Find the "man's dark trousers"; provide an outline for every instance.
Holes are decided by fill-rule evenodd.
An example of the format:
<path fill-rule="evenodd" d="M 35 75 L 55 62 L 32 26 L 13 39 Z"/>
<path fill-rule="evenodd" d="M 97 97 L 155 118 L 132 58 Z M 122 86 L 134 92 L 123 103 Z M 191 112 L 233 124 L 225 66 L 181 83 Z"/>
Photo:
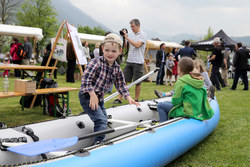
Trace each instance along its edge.
<path fill-rule="evenodd" d="M 158 85 L 160 85 L 158 84 L 163 85 L 163 79 L 165 75 L 165 64 L 163 63 L 161 63 L 161 65 L 157 75 L 156 84 Z"/>
<path fill-rule="evenodd" d="M 217 89 L 218 90 L 220 90 L 220 82 L 223 88 L 224 87 L 226 86 L 222 78 L 221 77 L 219 70 L 220 67 L 216 66 L 213 65 L 212 68 L 211 75 L 210 79 L 212 83 Z"/>
<path fill-rule="evenodd" d="M 242 76 L 241 79 L 242 77 L 242 81 L 244 85 L 244 90 L 248 90 L 249 89 L 248 84 L 247 70 L 243 69 L 238 69 L 238 70 L 236 69 L 234 78 L 232 87 L 231 89 L 235 90 L 237 86 L 238 81 L 240 76 Z"/>

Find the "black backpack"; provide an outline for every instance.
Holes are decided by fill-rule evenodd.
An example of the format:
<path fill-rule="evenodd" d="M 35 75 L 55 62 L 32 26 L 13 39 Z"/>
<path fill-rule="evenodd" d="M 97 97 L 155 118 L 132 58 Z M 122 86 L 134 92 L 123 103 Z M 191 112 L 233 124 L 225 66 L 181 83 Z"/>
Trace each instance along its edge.
<path fill-rule="evenodd" d="M 26 54 L 25 50 L 24 52 L 24 47 L 22 45 L 18 45 L 18 49 L 17 54 L 19 57 L 24 58 Z"/>
<path fill-rule="evenodd" d="M 53 94 L 45 94 L 45 102 L 44 107 L 45 105 L 45 112 L 44 114 L 46 115 L 60 117 L 65 117 L 67 113 L 67 107 L 65 99 L 63 95 L 62 96 L 58 95 L 54 96 Z M 41 88 L 56 88 L 58 87 L 57 82 L 56 82 L 52 79 L 48 78 L 44 78 L 41 84 Z M 56 111 L 56 115 L 54 115 L 54 107 Z M 69 113 L 71 113 L 71 111 L 69 108 Z"/>

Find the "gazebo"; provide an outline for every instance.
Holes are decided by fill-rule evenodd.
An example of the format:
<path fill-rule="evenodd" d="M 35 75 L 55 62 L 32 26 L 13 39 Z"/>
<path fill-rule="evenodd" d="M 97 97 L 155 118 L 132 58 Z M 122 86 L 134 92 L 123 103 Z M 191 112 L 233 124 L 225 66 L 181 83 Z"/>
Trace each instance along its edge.
<path fill-rule="evenodd" d="M 233 40 L 221 29 L 220 31 L 210 38 L 206 40 L 204 40 L 194 43 L 190 44 L 192 45 L 190 46 L 196 50 L 212 51 L 210 50 L 212 50 L 214 46 L 213 45 L 213 39 L 217 37 L 219 37 L 224 43 L 224 47 L 227 47 L 231 49 L 229 50 L 235 50 L 235 46 L 237 43 L 237 42 Z"/>

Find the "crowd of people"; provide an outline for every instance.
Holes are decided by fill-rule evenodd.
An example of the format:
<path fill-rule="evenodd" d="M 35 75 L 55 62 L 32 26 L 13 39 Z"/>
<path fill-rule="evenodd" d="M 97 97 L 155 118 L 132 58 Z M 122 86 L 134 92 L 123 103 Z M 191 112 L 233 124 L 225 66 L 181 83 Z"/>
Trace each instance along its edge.
<path fill-rule="evenodd" d="M 15 37 L 12 39 L 13 41 L 10 46 L 10 51 L 5 53 L 5 55 L 3 59 L 3 63 L 5 64 L 9 64 L 13 63 L 14 64 L 18 64 L 29 65 L 30 63 L 30 59 L 32 58 L 32 54 L 33 50 L 31 43 L 29 42 L 30 38 L 25 36 L 24 39 L 24 44 L 20 43 L 17 37 L 16 39 Z M 21 71 L 17 69 L 15 69 L 14 72 L 15 78 L 21 78 Z M 4 77 L 7 76 L 8 78 L 9 74 L 9 70 L 6 69 L 3 74 L 2 76 Z M 29 72 L 27 71 L 26 71 L 27 73 Z"/>
<path fill-rule="evenodd" d="M 107 32 L 102 43 L 97 43 L 91 55 L 87 40 L 83 42 L 83 51 L 88 63 L 82 67 L 83 73 L 79 95 L 79 100 L 83 109 L 94 123 L 94 132 L 105 130 L 107 126 L 107 114 L 104 105 L 104 94 L 112 91 L 113 84 L 119 93 L 119 97 L 112 103 L 117 104 L 122 103 L 122 96 L 131 104 L 140 105 L 139 100 L 141 88 L 141 83 L 137 83 L 135 87 L 135 98 L 131 99 L 126 83 L 134 81 L 143 76 L 144 60 L 144 56 L 146 44 L 146 33 L 141 29 L 141 25 L 139 19 L 134 19 L 129 22 L 133 34 L 129 37 L 126 29 L 122 30 L 123 43 L 119 36 L 111 32 Z M 214 47 L 211 55 L 206 58 L 211 64 L 211 78 L 209 75 L 202 60 L 197 58 L 197 54 L 194 49 L 190 47 L 191 41 L 185 41 L 185 47 L 180 49 L 174 48 L 169 52 L 166 51 L 165 42 L 161 44 L 159 49 L 156 54 L 156 65 L 159 69 L 156 79 L 156 85 L 174 86 L 173 90 L 169 92 L 162 92 L 155 90 L 156 96 L 160 98 L 168 96 L 172 96 L 172 101 L 162 102 L 156 104 L 160 122 L 166 121 L 172 117 L 188 117 L 200 120 L 210 119 L 214 114 L 213 110 L 210 106 L 208 100 L 214 98 L 215 90 L 221 91 L 221 87 L 229 86 L 227 74 L 230 65 L 229 56 L 229 50 L 221 45 L 220 38 L 214 38 Z M 243 48 L 241 43 L 237 43 L 236 50 L 232 65 L 235 72 L 233 84 L 231 89 L 235 91 L 239 79 L 241 76 L 244 86 L 244 90 L 249 90 L 247 72 L 249 55 L 249 51 Z M 29 41 L 29 37 L 25 37 L 23 49 L 25 53 L 21 58 L 19 49 L 22 45 L 17 38 L 13 38 L 10 50 L 6 55 L 4 59 L 4 63 L 10 63 L 11 57 L 14 64 L 21 64 L 28 65 L 32 54 L 32 46 Z M 71 40 L 67 44 L 67 65 L 66 82 L 75 83 L 74 76 L 76 66 L 76 57 Z M 120 66 L 120 57 L 123 53 L 123 49 L 128 49 L 126 64 L 123 71 Z M 94 138 L 94 145 L 104 141 L 105 135 L 101 135 Z M 51 43 L 49 43 L 45 50 L 45 58 L 48 57 L 51 51 Z M 18 78 L 22 75 L 19 70 L 15 70 L 15 77 Z M 3 73 L 8 76 L 8 69 Z M 164 78 L 166 74 L 166 81 L 164 85 Z M 175 83 L 173 84 L 173 74 Z M 221 77 L 220 68 L 222 72 Z"/>

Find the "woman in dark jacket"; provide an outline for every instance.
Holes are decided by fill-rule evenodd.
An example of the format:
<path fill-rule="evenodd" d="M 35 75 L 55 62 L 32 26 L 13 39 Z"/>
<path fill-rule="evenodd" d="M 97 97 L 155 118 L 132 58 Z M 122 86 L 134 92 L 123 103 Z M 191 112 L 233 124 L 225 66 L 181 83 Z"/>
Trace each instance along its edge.
<path fill-rule="evenodd" d="M 66 55 L 68 63 L 67 66 L 68 64 L 67 69 L 67 78 L 66 82 L 76 83 L 75 82 L 74 78 L 74 74 L 76 67 L 76 58 L 72 43 L 70 42 L 68 42 L 67 45 L 67 53 Z"/>

